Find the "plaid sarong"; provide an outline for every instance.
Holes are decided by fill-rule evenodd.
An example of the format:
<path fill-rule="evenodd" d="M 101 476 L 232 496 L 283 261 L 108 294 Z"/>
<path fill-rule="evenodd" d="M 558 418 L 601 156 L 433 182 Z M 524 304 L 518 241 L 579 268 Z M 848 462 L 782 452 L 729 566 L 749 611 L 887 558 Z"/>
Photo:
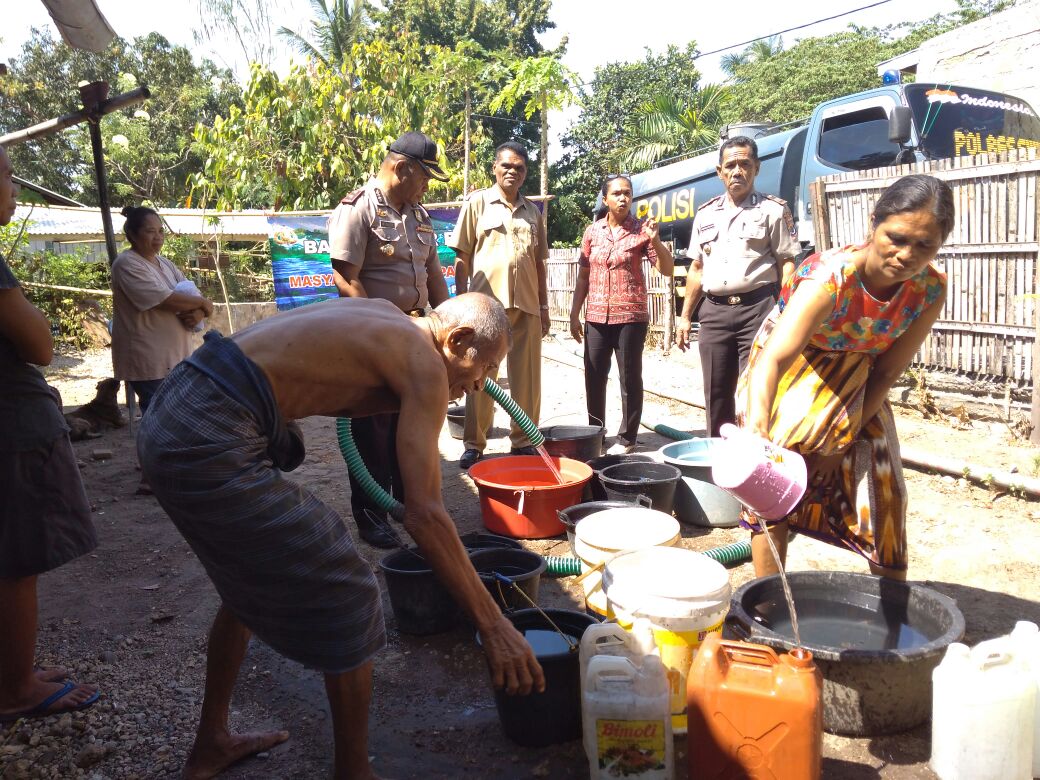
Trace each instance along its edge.
<path fill-rule="evenodd" d="M 285 424 L 265 375 L 229 340 L 211 331 L 202 347 L 169 373 L 142 422 L 137 444 L 141 467 L 156 497 L 201 561 L 224 603 L 234 616 L 280 654 L 328 674 L 356 669 L 385 645 L 385 630 L 378 586 L 371 568 L 358 555 L 342 519 L 306 489 L 282 477 L 281 469 L 290 470 L 303 461 L 302 437 L 294 424 Z"/>

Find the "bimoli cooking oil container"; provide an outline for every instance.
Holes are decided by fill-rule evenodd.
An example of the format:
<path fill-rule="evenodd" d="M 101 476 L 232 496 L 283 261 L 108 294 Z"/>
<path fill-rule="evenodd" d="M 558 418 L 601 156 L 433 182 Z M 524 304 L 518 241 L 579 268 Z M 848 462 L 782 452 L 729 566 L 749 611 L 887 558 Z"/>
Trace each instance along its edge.
<path fill-rule="evenodd" d="M 732 777 L 772 777 L 778 780 L 810 780 L 820 777 L 822 742 L 821 676 L 809 652 L 802 650 L 780 656 L 770 647 L 745 642 L 722 640 L 716 635 L 708 635 L 700 646 L 687 678 L 688 706 L 688 775 L 690 779 Z"/>

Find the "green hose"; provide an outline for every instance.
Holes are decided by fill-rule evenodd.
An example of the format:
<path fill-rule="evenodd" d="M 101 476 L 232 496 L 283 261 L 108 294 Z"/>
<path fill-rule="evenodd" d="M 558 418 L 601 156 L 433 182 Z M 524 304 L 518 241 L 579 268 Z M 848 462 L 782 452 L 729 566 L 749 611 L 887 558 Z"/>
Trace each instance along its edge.
<path fill-rule="evenodd" d="M 546 572 L 551 575 L 556 576 L 569 576 L 576 575 L 581 573 L 581 563 L 578 558 L 567 556 L 543 556 L 546 563 Z"/>
<path fill-rule="evenodd" d="M 537 427 L 509 395 L 499 385 L 489 378 L 486 378 L 483 390 L 497 402 L 517 424 L 530 441 L 532 446 L 537 447 L 544 443 L 544 437 Z"/>
<path fill-rule="evenodd" d="M 751 559 L 752 553 L 750 540 L 744 540 L 739 542 L 702 551 L 707 556 L 721 563 L 728 568 L 737 565 L 742 564 Z"/>
<path fill-rule="evenodd" d="M 684 432 L 663 424 L 652 425 L 643 421 L 642 425 L 658 434 L 677 441 L 689 440 L 695 437 L 691 433 Z"/>
<path fill-rule="evenodd" d="M 358 482 L 372 500 L 396 519 L 403 520 L 404 514 L 404 506 L 383 489 L 381 485 L 373 478 L 364 463 L 356 447 L 352 435 L 350 418 L 340 418 L 336 421 L 338 443 L 349 472 Z"/>
<path fill-rule="evenodd" d="M 402 520 L 404 516 L 404 506 L 385 491 L 371 475 L 364 463 L 353 441 L 350 418 L 337 418 L 337 436 L 340 450 L 348 469 L 368 495 L 382 509 L 390 513 L 395 519 Z M 493 380 L 486 378 L 483 390 L 500 404 L 521 429 L 535 447 L 540 446 L 544 441 L 544 437 L 536 426 L 510 396 Z"/>

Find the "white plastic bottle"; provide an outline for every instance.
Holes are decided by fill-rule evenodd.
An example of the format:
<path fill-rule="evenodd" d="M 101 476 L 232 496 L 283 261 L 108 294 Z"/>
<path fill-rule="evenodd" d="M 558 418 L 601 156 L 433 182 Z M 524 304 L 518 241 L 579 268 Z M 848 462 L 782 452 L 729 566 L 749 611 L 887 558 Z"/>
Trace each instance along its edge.
<path fill-rule="evenodd" d="M 1036 682 L 1030 675 L 1023 655 L 1010 636 L 982 642 L 970 651 L 966 645 L 955 643 L 950 645 L 942 661 L 933 672 L 933 703 L 931 767 L 941 780 L 1029 780 L 1032 775 L 1034 717 L 1036 702 Z"/>
<path fill-rule="evenodd" d="M 1036 624 L 1028 621 L 1018 621 L 1010 636 L 1018 652 L 1024 661 L 1036 689 L 1036 700 L 1033 721 L 1033 741 L 1032 776 L 1040 779 L 1040 630 Z"/>
<path fill-rule="evenodd" d="M 618 777 L 635 778 L 642 780 L 671 780 L 674 774 L 674 748 L 671 721 L 670 695 L 666 670 L 659 657 L 646 654 L 640 666 L 621 656 L 598 655 L 591 658 L 583 682 L 583 726 L 591 780 L 613 780 Z"/>

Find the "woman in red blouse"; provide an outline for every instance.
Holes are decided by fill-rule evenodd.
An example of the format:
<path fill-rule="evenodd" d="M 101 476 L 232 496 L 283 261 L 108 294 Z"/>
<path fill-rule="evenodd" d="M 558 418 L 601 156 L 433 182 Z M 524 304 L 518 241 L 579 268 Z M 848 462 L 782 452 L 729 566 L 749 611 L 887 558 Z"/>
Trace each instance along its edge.
<path fill-rule="evenodd" d="M 606 388 L 612 354 L 617 356 L 622 398 L 622 420 L 616 443 L 608 450 L 609 454 L 630 452 L 635 448 L 643 404 L 642 355 L 649 319 L 646 284 L 641 263 L 645 257 L 663 274 L 671 275 L 673 267 L 672 255 L 659 239 L 658 225 L 654 219 L 638 220 L 630 212 L 632 204 L 632 185 L 628 176 L 616 175 L 606 178 L 601 189 L 607 213 L 588 227 L 582 240 L 578 274 L 570 316 L 570 331 L 574 339 L 585 344 L 584 357 L 588 414 L 591 424 L 605 424 Z M 583 334 L 580 318 L 582 305 L 586 303 L 586 320 Z"/>

